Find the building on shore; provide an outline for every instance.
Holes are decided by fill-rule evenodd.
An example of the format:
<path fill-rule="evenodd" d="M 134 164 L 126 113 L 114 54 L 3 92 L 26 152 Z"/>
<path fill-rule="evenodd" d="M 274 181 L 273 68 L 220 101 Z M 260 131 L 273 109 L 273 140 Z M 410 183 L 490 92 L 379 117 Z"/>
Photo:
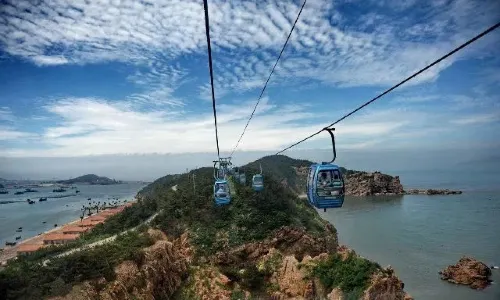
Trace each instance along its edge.
<path fill-rule="evenodd" d="M 43 247 L 43 244 L 20 244 L 17 248 L 17 254 L 20 255 L 29 254 L 34 252 L 38 250 Z"/>
<path fill-rule="evenodd" d="M 87 218 L 80 222 L 79 221 L 77 226 L 82 227 L 92 228 L 97 225 L 104 222 L 105 221 L 99 220 L 93 220 L 89 218 Z"/>
<path fill-rule="evenodd" d="M 74 225 L 68 225 L 64 227 L 63 226 L 62 233 L 65 234 L 81 234 L 86 232 L 91 228 L 87 227 L 83 227 Z"/>
<path fill-rule="evenodd" d="M 74 234 L 54 233 L 48 233 L 50 234 L 46 234 L 43 238 L 43 241 L 44 245 L 58 245 L 65 244 L 74 240 L 78 239 L 79 235 L 80 234 Z"/>

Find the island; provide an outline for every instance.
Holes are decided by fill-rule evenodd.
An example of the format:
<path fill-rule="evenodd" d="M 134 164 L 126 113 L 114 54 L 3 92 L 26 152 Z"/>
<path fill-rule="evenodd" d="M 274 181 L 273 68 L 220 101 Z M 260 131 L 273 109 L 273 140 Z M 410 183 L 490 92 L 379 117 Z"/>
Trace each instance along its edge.
<path fill-rule="evenodd" d="M 98 176 L 94 174 L 88 174 L 86 175 L 80 176 L 72 179 L 66 180 L 57 181 L 57 183 L 62 184 L 81 184 L 100 185 L 107 185 L 120 184 L 124 182 L 108 178 L 109 177 Z"/>

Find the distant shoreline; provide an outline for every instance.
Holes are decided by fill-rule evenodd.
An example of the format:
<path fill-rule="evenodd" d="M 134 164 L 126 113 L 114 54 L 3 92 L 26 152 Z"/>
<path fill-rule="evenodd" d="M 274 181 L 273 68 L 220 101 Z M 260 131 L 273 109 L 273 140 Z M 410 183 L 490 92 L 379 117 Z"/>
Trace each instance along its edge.
<path fill-rule="evenodd" d="M 17 257 L 17 250 L 19 246 L 26 244 L 43 244 L 43 239 L 46 234 L 59 231 L 66 226 L 70 225 L 74 225 L 83 221 L 79 218 L 74 220 L 43 232 L 41 234 L 31 237 L 25 239 L 19 242 L 14 246 L 10 246 L 4 247 L 2 252 L 0 252 L 0 267 L 7 263 L 11 259 Z M 128 203 L 133 203 L 137 202 L 137 198 L 134 197 L 132 201 L 128 201 Z M 84 220 L 93 216 L 87 216 L 82 219 Z M 20 201 L 23 202 L 25 201 Z"/>

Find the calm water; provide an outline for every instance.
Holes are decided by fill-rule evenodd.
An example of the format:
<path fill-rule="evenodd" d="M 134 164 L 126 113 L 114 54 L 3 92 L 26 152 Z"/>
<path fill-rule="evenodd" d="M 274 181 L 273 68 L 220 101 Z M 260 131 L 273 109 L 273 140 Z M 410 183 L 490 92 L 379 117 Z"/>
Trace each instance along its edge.
<path fill-rule="evenodd" d="M 8 200 L 12 200 L 16 201 L 21 200 L 22 202 L 7 204 L 0 204 L 0 247 L 4 247 L 6 241 L 14 241 L 16 236 L 21 235 L 23 240 L 36 235 L 47 230 L 54 228 L 54 224 L 61 225 L 79 218 L 82 205 L 88 203 L 87 199 L 92 197 L 92 201 L 108 201 L 108 198 L 117 198 L 121 200 L 132 200 L 136 194 L 144 185 L 136 183 L 127 183 L 115 185 L 76 185 L 81 192 L 76 196 L 61 198 L 50 198 L 45 202 L 38 202 L 39 197 L 43 197 L 74 193 L 75 190 L 68 189 L 66 193 L 52 193 L 53 187 L 36 187 L 37 193 L 26 193 L 22 195 L 13 195 L 15 191 L 9 190 L 10 194 L 0 195 L 0 201 Z M 28 198 L 36 201 L 34 205 L 29 205 L 26 201 Z M 15 232 L 18 227 L 23 227 L 22 233 Z M 46 220 L 46 224 L 41 223 Z"/>
<path fill-rule="evenodd" d="M 426 178 L 421 174 L 401 175 L 404 186 L 436 188 L 442 187 L 459 188 L 469 191 L 461 195 L 451 196 L 419 196 L 347 198 L 343 208 L 319 211 L 322 217 L 334 224 L 338 231 L 340 243 L 345 244 L 355 249 L 358 254 L 378 262 L 383 266 L 392 265 L 398 275 L 405 283 L 405 289 L 417 299 L 500 299 L 500 270 L 493 270 L 494 284 L 482 291 L 475 291 L 466 287 L 453 285 L 439 279 L 438 272 L 448 265 L 456 263 L 462 255 L 470 255 L 488 264 L 500 265 L 500 185 L 491 185 L 499 182 L 500 175 L 483 181 L 474 179 L 482 184 L 475 187 L 472 180 L 460 185 L 453 175 L 439 179 L 439 174 L 433 174 L 434 178 Z"/>

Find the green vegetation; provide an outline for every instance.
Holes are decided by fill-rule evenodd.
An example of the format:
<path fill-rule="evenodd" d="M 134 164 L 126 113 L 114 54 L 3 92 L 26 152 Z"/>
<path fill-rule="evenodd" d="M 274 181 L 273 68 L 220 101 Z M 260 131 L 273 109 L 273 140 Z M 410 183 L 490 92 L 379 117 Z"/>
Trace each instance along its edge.
<path fill-rule="evenodd" d="M 141 265 L 143 257 L 141 249 L 152 244 L 152 239 L 147 235 L 131 232 L 118 236 L 115 242 L 79 252 L 60 258 L 52 258 L 47 266 L 43 266 L 42 260 L 29 256 L 20 258 L 16 261 L 9 264 L 5 269 L 0 272 L 0 299 L 40 299 L 52 296 L 63 295 L 70 291 L 72 285 L 84 281 L 103 277 L 109 280 L 114 279 L 114 267 L 123 260 L 132 260 Z"/>
<path fill-rule="evenodd" d="M 93 228 L 90 232 L 84 235 L 84 240 L 94 240 L 97 238 L 101 238 L 105 236 L 110 236 L 124 231 L 139 225 L 153 215 L 157 209 L 156 201 L 139 200 L 136 204 L 126 208 L 120 213 L 112 216 L 107 219 L 106 222 L 99 224 Z"/>
<path fill-rule="evenodd" d="M 156 219 L 154 224 L 171 236 L 178 236 L 187 229 L 191 234 L 191 241 L 195 245 L 199 255 L 210 255 L 221 250 L 248 242 L 263 239 L 282 226 L 292 225 L 307 228 L 310 232 L 319 234 L 323 231 L 324 223 L 304 201 L 297 198 L 295 194 L 271 178 L 264 178 L 265 190 L 261 192 L 254 192 L 249 185 L 234 184 L 236 191 L 230 206 L 216 207 L 213 201 L 213 180 L 211 168 L 202 168 L 180 177 L 178 181 L 177 191 L 168 188 L 149 193 L 149 197 L 156 199 L 158 208 L 163 212 Z M 196 194 L 193 189 L 192 174 L 196 174 Z M 253 174 L 248 168 L 246 174 L 250 179 Z"/>
<path fill-rule="evenodd" d="M 330 289 L 338 287 L 343 291 L 348 299 L 359 299 L 362 293 L 369 283 L 370 276 L 375 272 L 382 269 L 379 265 L 363 258 L 358 257 L 350 253 L 348 257 L 343 261 L 340 254 L 336 253 L 331 255 L 326 261 L 321 262 L 312 269 L 312 275 L 318 277 L 324 286 Z"/>

